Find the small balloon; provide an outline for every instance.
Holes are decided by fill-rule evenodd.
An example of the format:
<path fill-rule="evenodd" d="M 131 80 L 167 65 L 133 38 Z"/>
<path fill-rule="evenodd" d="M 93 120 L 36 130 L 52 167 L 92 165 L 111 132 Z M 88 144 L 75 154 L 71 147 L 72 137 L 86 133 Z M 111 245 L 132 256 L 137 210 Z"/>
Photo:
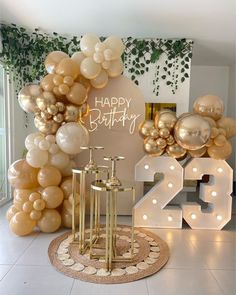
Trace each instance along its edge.
<path fill-rule="evenodd" d="M 160 137 L 165 139 L 169 137 L 170 136 L 170 132 L 168 128 L 161 128 L 159 131 L 159 133 Z"/>
<path fill-rule="evenodd" d="M 209 147 L 208 147 L 207 151 L 209 156 L 212 158 L 219 160 L 225 160 L 231 155 L 232 151 L 232 146 L 230 142 L 229 141 L 225 141 L 227 142 L 222 146 L 218 146 L 214 144 Z"/>
<path fill-rule="evenodd" d="M 150 137 L 149 137 L 144 140 L 144 150 L 149 154 L 156 155 L 154 156 L 159 156 L 164 153 L 164 149 L 163 149 L 158 146 L 157 145 L 155 139 L 154 139 Z"/>
<path fill-rule="evenodd" d="M 151 131 L 155 128 L 154 125 L 154 121 L 150 120 L 145 120 L 144 123 L 143 121 L 139 127 L 139 132 L 141 136 L 145 138 L 146 137 L 151 136 Z"/>
<path fill-rule="evenodd" d="M 33 208 L 38 211 L 42 211 L 45 207 L 46 206 L 45 201 L 41 199 L 38 199 L 34 201 L 33 204 Z"/>
<path fill-rule="evenodd" d="M 96 35 L 92 34 L 87 34 L 83 36 L 80 41 L 80 47 L 83 54 L 88 57 L 93 55 L 93 54 L 95 50 L 95 45 L 100 42 L 100 40 Z"/>
<path fill-rule="evenodd" d="M 34 143 L 34 139 L 40 135 L 40 133 L 38 132 L 34 132 L 36 133 L 32 133 L 27 136 L 25 140 L 25 146 L 27 149 L 28 150 L 32 148 L 36 147 Z"/>
<path fill-rule="evenodd" d="M 215 145 L 220 147 L 225 145 L 227 141 L 226 137 L 224 135 L 220 134 L 216 136 L 213 140 L 213 141 Z"/>
<path fill-rule="evenodd" d="M 174 145 L 167 146 L 166 149 L 167 154 L 172 157 L 178 159 L 178 158 L 182 158 L 186 153 L 186 149 L 185 149 L 179 145 L 177 144 L 172 144 Z"/>
<path fill-rule="evenodd" d="M 108 75 L 106 71 L 102 69 L 99 74 L 95 79 L 91 79 L 91 84 L 93 87 L 98 89 L 103 88 L 107 85 L 108 81 Z"/>
<path fill-rule="evenodd" d="M 57 168 L 53 166 L 47 165 L 39 170 L 38 177 L 38 181 L 41 186 L 45 188 L 45 187 L 52 186 L 57 186 L 60 184 L 62 177 L 60 172 Z"/>
<path fill-rule="evenodd" d="M 53 74 L 49 74 L 47 75 L 42 79 L 40 84 L 44 91 L 50 92 L 54 90 L 53 89 L 55 86 L 53 80 L 55 75 Z"/>
<path fill-rule="evenodd" d="M 78 121 L 80 113 L 80 108 L 74 105 L 67 105 L 66 108 L 64 115 L 65 121 L 68 122 L 74 122 Z"/>
<path fill-rule="evenodd" d="M 56 99 L 53 93 L 44 91 L 42 94 L 37 97 L 36 102 L 38 107 L 41 111 L 45 111 L 49 105 L 54 105 L 56 103 Z"/>
<path fill-rule="evenodd" d="M 156 138 L 156 142 L 157 146 L 161 149 L 164 149 L 166 147 L 167 143 L 165 139 L 163 138 L 158 138 L 157 140 Z"/>

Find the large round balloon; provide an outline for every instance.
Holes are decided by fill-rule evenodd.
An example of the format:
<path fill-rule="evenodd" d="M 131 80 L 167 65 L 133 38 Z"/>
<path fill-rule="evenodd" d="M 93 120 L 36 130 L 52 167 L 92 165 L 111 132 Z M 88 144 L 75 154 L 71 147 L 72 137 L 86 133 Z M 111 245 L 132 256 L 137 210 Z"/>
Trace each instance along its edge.
<path fill-rule="evenodd" d="M 77 105 L 82 105 L 87 99 L 87 90 L 82 84 L 78 83 L 74 83 L 72 87 L 70 89 L 66 96 L 69 101 Z"/>
<path fill-rule="evenodd" d="M 69 154 L 73 155 L 78 153 L 81 152 L 80 147 L 83 146 L 87 146 L 89 141 L 89 134 L 87 129 L 79 123 L 71 122 L 66 124 L 65 124 L 59 128 L 56 134 L 56 141 L 61 150 L 66 153 Z"/>
<path fill-rule="evenodd" d="M 25 146 L 27 149 L 28 150 L 29 150 L 36 147 L 36 145 L 34 143 L 34 139 L 42 134 L 38 133 L 40 132 L 35 132 L 37 133 L 32 133 L 27 136 L 25 140 Z"/>
<path fill-rule="evenodd" d="M 42 197 L 46 204 L 46 208 L 50 208 L 53 209 L 58 207 L 62 202 L 64 198 L 63 191 L 59 187 L 55 186 L 47 186 L 42 192 Z"/>
<path fill-rule="evenodd" d="M 224 110 L 224 106 L 223 102 L 220 97 L 212 95 L 206 95 L 200 97 L 195 100 L 193 107 L 194 112 L 199 114 L 203 116 L 207 116 L 212 118 L 215 120 L 217 120 L 221 118 L 223 114 Z"/>
<path fill-rule="evenodd" d="M 104 43 L 111 51 L 111 59 L 109 60 L 114 60 L 119 58 L 122 54 L 124 50 L 124 45 L 122 41 L 119 37 L 113 36 L 109 36 L 104 42 Z"/>
<path fill-rule="evenodd" d="M 64 194 L 64 198 L 66 199 L 70 198 L 69 197 L 72 193 L 72 177 L 67 177 L 69 178 L 64 179 L 60 186 Z M 77 181 L 76 190 L 78 194 L 79 192 L 80 187 L 78 182 Z"/>
<path fill-rule="evenodd" d="M 92 56 L 95 50 L 95 45 L 98 43 L 100 43 L 100 40 L 96 35 L 92 34 L 87 34 L 83 36 L 80 41 L 80 46 L 82 53 L 86 56 Z"/>
<path fill-rule="evenodd" d="M 39 170 L 32 167 L 28 164 L 26 160 L 20 159 L 22 160 L 18 160 L 11 165 L 8 170 L 8 180 L 11 186 L 15 188 L 24 189 L 31 189 L 39 186 L 37 179 L 37 175 Z"/>
<path fill-rule="evenodd" d="M 17 213 L 11 218 L 10 223 L 10 227 L 11 231 L 17 235 L 22 236 L 24 236 L 30 234 L 33 230 L 36 224 L 36 222 L 30 218 L 29 214 L 22 211 Z"/>
<path fill-rule="evenodd" d="M 83 76 L 88 79 L 95 79 L 99 74 L 101 70 L 101 65 L 95 62 L 92 57 L 86 57 L 81 63 L 80 67 L 80 71 Z"/>
<path fill-rule="evenodd" d="M 61 51 L 54 51 L 50 53 L 49 53 L 47 57 L 46 58 L 45 63 L 45 67 L 48 73 L 55 73 L 56 66 L 57 66 L 62 59 L 70 57 L 67 54 Z"/>
<path fill-rule="evenodd" d="M 40 169 L 38 175 L 38 180 L 39 184 L 43 187 L 52 186 L 57 186 L 60 184 L 61 180 L 62 177 L 60 172 L 56 167 L 50 166 L 49 165 Z"/>
<path fill-rule="evenodd" d="M 20 106 L 25 112 L 30 113 L 34 113 L 38 111 L 39 110 L 37 106 L 36 101 L 37 97 L 41 95 L 42 94 L 42 90 L 39 85 L 36 85 L 32 84 L 24 87 L 21 89 L 18 95 L 18 101 L 20 105 Z"/>
<path fill-rule="evenodd" d="M 38 224 L 37 224 L 40 230 L 43 232 L 49 233 L 54 232 L 60 227 L 61 223 L 61 217 L 59 213 L 56 209 L 45 209 L 42 214 L 42 216 L 38 222 Z"/>
<path fill-rule="evenodd" d="M 74 80 L 79 74 L 80 70 L 79 66 L 73 59 L 69 58 L 65 58 L 61 60 L 56 69 L 56 73 L 65 77 L 65 76 L 69 76 L 73 78 Z"/>
<path fill-rule="evenodd" d="M 177 142 L 180 146 L 186 149 L 191 150 L 197 150 L 203 147 L 206 143 L 210 137 L 211 133 L 211 128 L 209 123 L 202 117 L 196 114 L 190 114 L 178 119 L 178 120 L 175 126 L 174 131 L 174 135 Z"/>
<path fill-rule="evenodd" d="M 68 155 L 65 153 L 61 151 L 58 152 L 58 153 L 51 155 L 49 159 L 49 163 L 53 166 L 54 166 L 61 171 L 62 170 L 69 165 L 70 160 Z"/>
<path fill-rule="evenodd" d="M 218 146 L 214 144 L 209 147 L 208 147 L 207 151 L 210 157 L 219 160 L 225 160 L 231 155 L 232 151 L 232 146 L 230 142 L 229 141 L 225 141 L 227 142 L 222 146 Z"/>
<path fill-rule="evenodd" d="M 26 160 L 30 166 L 37 168 L 43 167 L 48 161 L 48 152 L 40 149 L 36 147 L 36 148 L 31 149 L 27 152 L 26 156 Z"/>

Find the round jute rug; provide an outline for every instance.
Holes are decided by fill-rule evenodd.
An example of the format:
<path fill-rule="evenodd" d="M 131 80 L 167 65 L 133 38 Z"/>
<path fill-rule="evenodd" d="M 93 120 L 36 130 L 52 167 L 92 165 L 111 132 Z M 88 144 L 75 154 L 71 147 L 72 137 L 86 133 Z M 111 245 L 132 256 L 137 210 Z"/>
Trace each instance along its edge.
<path fill-rule="evenodd" d="M 70 231 L 65 233 L 52 241 L 49 246 L 48 252 L 51 263 L 57 270 L 70 277 L 93 283 L 110 284 L 124 283 L 134 281 L 151 275 L 157 272 L 167 263 L 169 256 L 169 249 L 166 243 L 156 235 L 146 230 L 139 228 L 135 228 L 134 235 L 134 252 L 135 254 L 133 260 L 129 262 L 114 262 L 112 265 L 112 272 L 106 271 L 104 258 L 90 260 L 88 252 L 83 255 L 79 254 L 78 248 L 78 244 L 71 243 L 73 239 Z M 117 228 L 117 254 L 126 258 L 130 258 L 131 234 L 131 227 L 119 225 Z M 99 240 L 99 245 L 105 245 L 105 230 L 104 226 L 101 230 L 101 237 Z M 89 239 L 89 230 L 86 230 L 86 239 Z"/>

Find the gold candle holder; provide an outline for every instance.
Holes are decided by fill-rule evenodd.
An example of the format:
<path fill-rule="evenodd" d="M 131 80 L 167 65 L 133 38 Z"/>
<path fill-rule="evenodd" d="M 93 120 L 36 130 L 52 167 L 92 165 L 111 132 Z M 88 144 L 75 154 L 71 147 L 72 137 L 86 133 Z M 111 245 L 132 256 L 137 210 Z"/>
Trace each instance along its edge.
<path fill-rule="evenodd" d="M 103 166 L 99 166 L 95 163 L 93 155 L 93 150 L 100 150 L 104 147 L 89 146 L 80 148 L 84 150 L 89 150 L 90 155 L 89 156 L 89 160 L 88 164 L 83 167 L 75 169 L 72 169 L 72 192 L 73 196 L 72 211 L 72 227 L 73 243 L 79 243 L 79 254 L 84 254 L 90 243 L 85 239 L 85 224 L 86 202 L 86 175 L 94 175 L 95 181 L 99 181 L 102 173 L 105 173 L 108 177 L 108 167 Z M 79 199 L 80 203 L 79 214 L 79 219 L 78 238 L 76 235 L 77 228 L 76 227 L 76 218 L 75 213 L 77 193 L 76 189 L 77 185 L 77 175 L 81 176 L 80 177 L 80 190 Z M 97 236 L 99 234 L 100 226 L 100 198 L 98 198 L 96 193 L 95 200 L 95 222 Z"/>
<path fill-rule="evenodd" d="M 107 181 L 101 180 L 95 181 L 91 183 L 90 204 L 90 259 L 97 258 L 105 258 L 106 265 L 107 271 L 111 271 L 112 267 L 112 262 L 129 262 L 133 259 L 134 241 L 134 215 L 132 210 L 131 244 L 130 258 L 126 258 L 117 255 L 116 247 L 117 233 L 117 197 L 119 193 L 126 192 L 132 192 L 132 196 L 133 206 L 135 203 L 135 188 L 132 186 L 126 186 L 122 185 L 120 181 L 116 176 L 116 167 L 115 162 L 124 159 L 124 157 L 104 157 L 105 160 L 110 160 L 112 163 L 112 168 L 111 177 Z M 96 199 L 96 194 L 99 199 L 102 192 L 106 194 L 106 234 L 105 249 L 105 254 L 98 254 L 93 252 L 93 250 L 100 249 L 102 248 L 100 244 L 96 242 L 99 240 L 99 234 L 94 236 L 94 225 L 93 227 L 94 219 L 94 203 Z"/>

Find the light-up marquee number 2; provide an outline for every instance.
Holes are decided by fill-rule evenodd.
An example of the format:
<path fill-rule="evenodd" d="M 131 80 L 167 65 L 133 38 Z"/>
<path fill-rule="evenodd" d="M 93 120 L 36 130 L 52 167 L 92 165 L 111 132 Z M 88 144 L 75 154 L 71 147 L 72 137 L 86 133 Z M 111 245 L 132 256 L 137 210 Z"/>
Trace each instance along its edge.
<path fill-rule="evenodd" d="M 135 171 L 135 175 L 136 181 L 153 181 L 155 173 L 160 172 L 164 173 L 164 179 L 156 184 L 135 206 L 134 213 L 135 226 L 173 228 L 182 228 L 182 211 L 183 217 L 192 229 L 222 229 L 225 224 L 231 219 L 232 197 L 230 195 L 232 192 L 232 187 L 233 173 L 232 169 L 225 161 L 208 158 L 196 158 L 191 160 L 184 169 L 174 158 L 168 157 L 155 157 L 145 156 L 136 164 Z M 200 186 L 199 198 L 208 203 L 207 209 L 202 210 L 201 204 L 189 202 L 181 204 L 182 209 L 177 206 L 165 206 L 183 189 L 183 178 L 192 180 L 201 179 L 204 174 L 210 174 L 210 181 L 206 184 L 201 183 Z"/>
<path fill-rule="evenodd" d="M 153 181 L 155 174 L 159 172 L 164 174 L 164 178 L 155 185 L 134 207 L 134 220 L 135 226 L 156 227 L 169 227 L 182 228 L 182 209 L 177 206 L 165 206 L 183 189 L 183 168 L 174 158 L 168 157 L 155 157 L 145 156 L 135 165 L 135 181 Z"/>

